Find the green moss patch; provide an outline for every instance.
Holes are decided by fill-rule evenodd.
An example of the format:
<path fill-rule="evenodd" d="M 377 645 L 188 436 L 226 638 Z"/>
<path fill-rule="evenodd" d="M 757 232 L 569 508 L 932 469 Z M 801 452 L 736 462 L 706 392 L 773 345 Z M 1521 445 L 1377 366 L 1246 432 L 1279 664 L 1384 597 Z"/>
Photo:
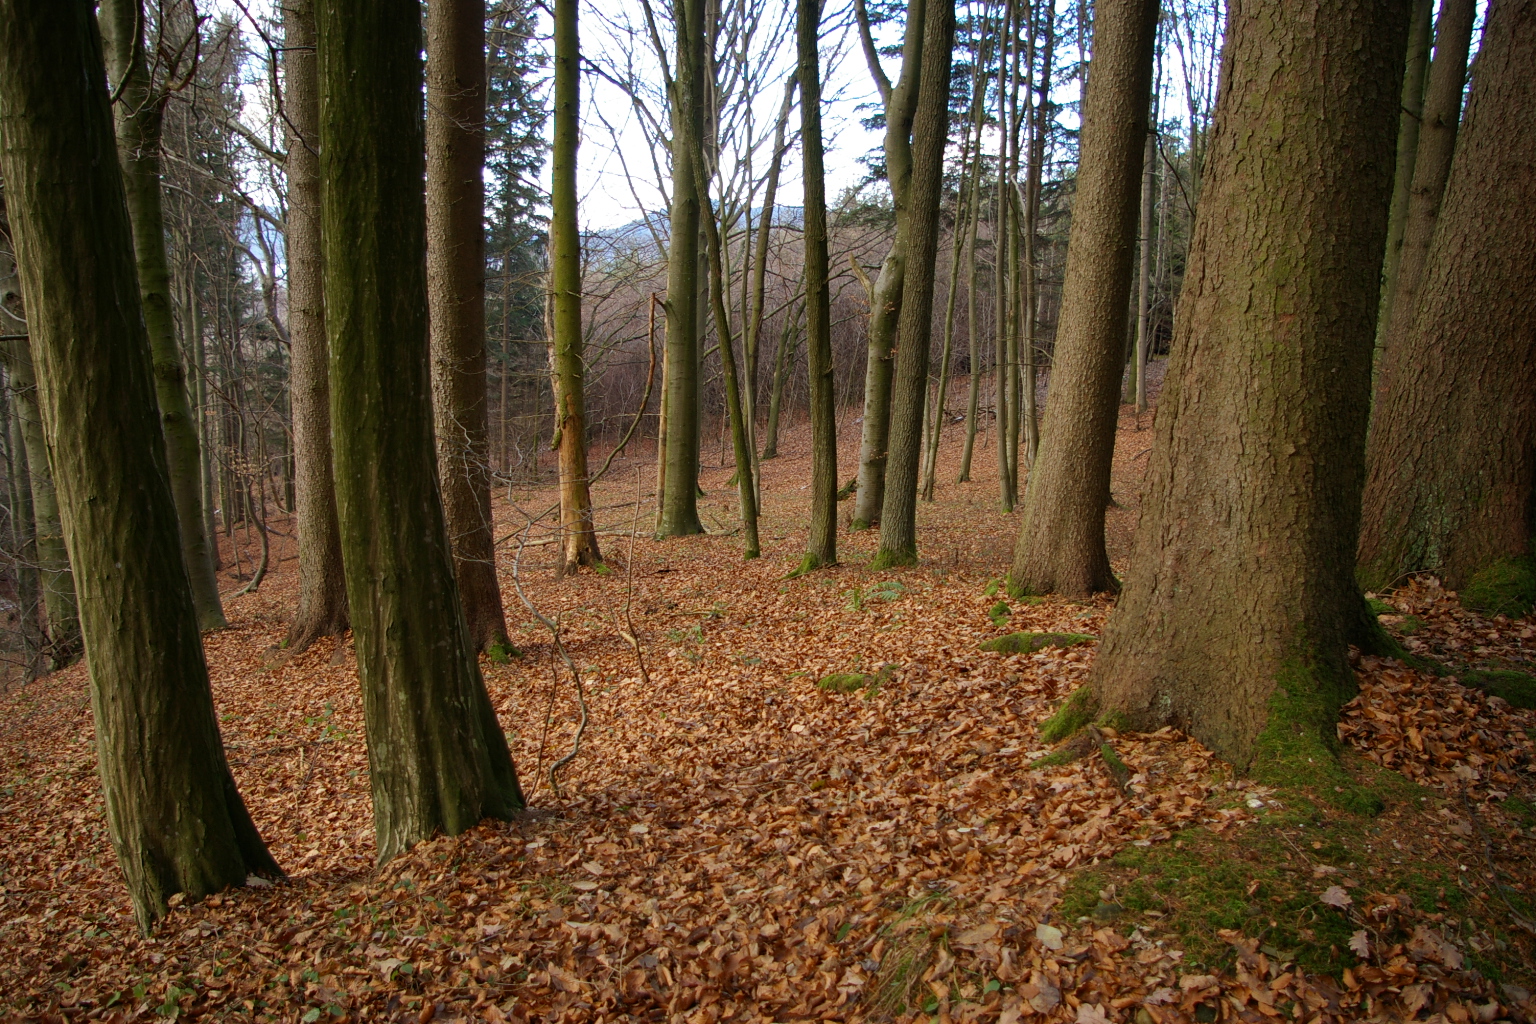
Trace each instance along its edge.
<path fill-rule="evenodd" d="M 1269 784 L 1309 787 L 1332 806 L 1355 814 L 1374 815 L 1383 809 L 1381 796 L 1359 785 L 1340 765 L 1335 726 L 1340 706 L 1356 692 L 1352 674 L 1344 673 L 1335 681 L 1324 673 L 1295 661 L 1286 664 L 1277 676 L 1275 692 L 1271 695 L 1267 724 L 1254 743 L 1253 777 Z"/>
<path fill-rule="evenodd" d="M 1024 654 L 1033 653 L 1049 646 L 1068 648 L 1099 639 L 1094 636 L 1081 634 L 1063 633 L 1015 632 L 981 643 L 980 650 L 1004 654 Z"/>
<path fill-rule="evenodd" d="M 1088 687 L 1084 686 L 1075 691 L 1055 714 L 1039 725 L 1038 730 L 1041 739 L 1047 743 L 1054 743 L 1067 738 L 1092 723 L 1098 710 L 1098 702 Z"/>
<path fill-rule="evenodd" d="M 998 600 L 989 610 L 988 614 L 994 625 L 999 628 L 1005 627 L 1008 622 L 1012 611 L 1006 601 Z"/>
<path fill-rule="evenodd" d="M 1368 608 L 1373 615 L 1396 614 L 1396 608 L 1388 602 L 1378 598 L 1368 598 L 1367 601 Z"/>
<path fill-rule="evenodd" d="M 817 683 L 817 688 L 825 692 L 842 693 L 852 693 L 863 689 L 874 680 L 875 676 L 859 673 L 835 673 L 822 677 Z"/>
<path fill-rule="evenodd" d="M 1536 556 L 1499 559 L 1478 571 L 1460 591 L 1460 599 L 1465 608 L 1490 616 L 1501 614 L 1513 618 L 1524 616 L 1536 606 Z"/>
<path fill-rule="evenodd" d="M 1476 687 L 1491 695 L 1500 697 L 1516 708 L 1536 709 L 1536 677 L 1518 671 L 1500 670 L 1466 672 L 1459 677 L 1464 685 Z"/>

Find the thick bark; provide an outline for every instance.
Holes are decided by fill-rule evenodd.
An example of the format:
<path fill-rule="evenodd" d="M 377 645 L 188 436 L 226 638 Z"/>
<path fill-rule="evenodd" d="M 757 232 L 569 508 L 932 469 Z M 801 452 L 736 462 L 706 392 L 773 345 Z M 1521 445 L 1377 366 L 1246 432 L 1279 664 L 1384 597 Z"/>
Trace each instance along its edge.
<path fill-rule="evenodd" d="M 451 541 L 456 578 L 472 644 L 477 651 L 510 648 L 496 569 L 490 497 L 491 481 L 487 419 L 484 258 L 484 191 L 485 113 L 484 0 L 432 0 L 427 13 L 427 251 L 433 405 L 442 505 Z"/>
<path fill-rule="evenodd" d="M 1380 261 L 1388 210 L 1409 0 L 1241 0 L 1231 6 L 1214 128 L 1139 525 L 1123 594 L 1108 621 L 1090 680 L 1092 699 L 1135 729 L 1177 724 L 1239 767 L 1301 781 L 1328 773 L 1338 707 L 1355 690 L 1346 647 L 1364 611 L 1353 572 Z"/>
<path fill-rule="evenodd" d="M 865 48 L 884 100 L 886 123 L 883 147 L 895 218 L 895 234 L 872 289 L 860 453 L 852 529 L 865 529 L 878 523 L 881 512 L 889 451 L 893 351 L 904 293 L 910 230 L 909 190 L 912 172 L 912 123 L 919 95 L 925 0 L 908 0 L 900 76 L 893 88 L 885 81 L 876 54 Z M 861 33 L 869 34 L 862 2 L 857 4 Z"/>
<path fill-rule="evenodd" d="M 107 73 L 117 98 L 114 108 L 119 159 L 132 227 L 142 307 L 154 361 L 156 394 L 182 543 L 183 559 L 189 576 L 200 629 L 218 629 L 226 626 L 202 511 L 201 465 L 197 432 L 186 390 L 186 376 L 176 344 L 162 205 L 160 165 L 161 130 L 165 97 L 153 84 L 144 49 L 145 18 L 139 0 L 103 0 L 99 23 L 105 45 Z"/>
<path fill-rule="evenodd" d="M 1429 72 L 1403 236 L 1398 256 L 1393 290 L 1383 300 L 1378 331 L 1383 353 L 1393 337 L 1404 336 L 1417 315 L 1420 286 L 1455 151 L 1476 5 L 1474 0 L 1444 0 L 1436 27 L 1436 50 Z"/>
<path fill-rule="evenodd" d="M 1394 290 L 1406 223 L 1423 112 L 1425 85 L 1430 61 L 1434 0 L 1414 0 L 1400 104 L 1401 112 L 1397 145 L 1393 195 L 1390 208 L 1388 232 L 1382 275 L 1381 311 L 1378 317 L 1378 346 L 1388 318 L 1391 297 Z"/>
<path fill-rule="evenodd" d="M 330 343 L 331 401 L 336 489 L 348 594 L 363 694 L 378 853 L 381 862 L 439 831 L 455 835 L 488 816 L 507 818 L 524 805 L 506 741 L 485 688 L 461 606 L 439 490 L 432 427 L 425 263 L 424 145 L 420 10 L 415 0 L 322 0 L 317 4 L 326 314 Z"/>
<path fill-rule="evenodd" d="M 134 243 L 116 154 L 99 38 L 90 5 L 82 0 L 6 0 L 0 4 L 0 175 L 5 179 L 39 386 L 39 399 L 79 600 L 95 721 L 98 765 L 109 827 L 139 925 L 147 931 L 178 891 L 195 898 L 245 881 L 249 874 L 280 875 L 242 803 L 224 757 L 187 573 L 155 397 L 155 375 L 134 259 Z"/>
<path fill-rule="evenodd" d="M 1360 577 L 1368 587 L 1386 588 L 1414 571 L 1436 570 L 1452 588 L 1462 588 L 1493 562 L 1532 554 L 1532 516 L 1536 503 L 1536 323 L 1530 312 L 1530 295 L 1536 291 L 1536 65 L 1536 1 L 1499 0 L 1492 6 L 1475 66 L 1468 109 L 1423 278 L 1417 312 L 1406 329 L 1388 336 L 1369 442 L 1360 549 Z"/>
<path fill-rule="evenodd" d="M 1120 395 L 1138 209 L 1138 184 L 1144 167 L 1158 0 L 1129 0 L 1100 8 L 1095 22 L 1094 67 L 1084 104 L 1082 139 L 1050 396 L 1044 421 L 1042 446 L 1028 476 L 1019 533 L 1008 585 L 1014 595 L 1053 593 L 1077 597 L 1119 588 L 1107 559 L 1103 516 L 1110 497 L 1110 474 Z"/>
<path fill-rule="evenodd" d="M 926 5 L 919 95 L 913 125 L 913 171 L 909 194 L 910 223 L 908 257 L 898 335 L 891 418 L 890 457 L 887 468 L 885 497 L 881 513 L 880 544 L 872 568 L 916 562 L 916 503 L 921 440 L 927 384 L 940 204 L 942 199 L 943 156 L 948 132 L 948 103 L 955 20 L 953 0 L 934 0 Z"/>
<path fill-rule="evenodd" d="M 698 477 L 700 463 L 699 356 L 700 319 L 700 220 L 699 191 L 693 162 L 686 154 L 703 149 L 705 84 L 699 77 L 704 64 L 705 0 L 675 0 L 676 72 L 671 98 L 672 148 L 672 192 L 669 222 L 666 351 L 664 383 L 665 441 L 662 468 L 664 476 L 656 531 L 658 538 L 704 533 L 697 511 Z"/>
<path fill-rule="evenodd" d="M 802 113 L 801 139 L 804 189 L 804 271 L 808 377 L 812 441 L 811 517 L 807 550 L 800 567 L 801 572 L 836 563 L 837 522 L 836 518 L 837 462 L 836 418 L 832 356 L 828 240 L 821 113 L 821 85 L 818 45 L 821 6 L 819 0 L 797 0 L 797 51 Z"/>
<path fill-rule="evenodd" d="M 290 388 L 294 439 L 299 587 L 299 605 L 286 637 L 289 650 L 305 650 L 318 636 L 343 636 L 349 625 L 332 464 L 327 348 L 324 305 L 318 125 L 318 91 L 313 0 L 286 0 L 283 11 L 286 46 L 285 106 L 288 194 L 286 245 L 288 268 L 288 325 L 291 351 Z"/>
<path fill-rule="evenodd" d="M 559 446 L 560 490 L 563 571 L 570 572 L 602 562 L 594 527 L 587 461 L 581 295 L 581 246 L 577 223 L 576 160 L 579 135 L 579 44 L 576 0 L 555 0 L 554 144 L 553 148 L 550 235 L 550 284 L 553 294 L 553 385 Z"/>

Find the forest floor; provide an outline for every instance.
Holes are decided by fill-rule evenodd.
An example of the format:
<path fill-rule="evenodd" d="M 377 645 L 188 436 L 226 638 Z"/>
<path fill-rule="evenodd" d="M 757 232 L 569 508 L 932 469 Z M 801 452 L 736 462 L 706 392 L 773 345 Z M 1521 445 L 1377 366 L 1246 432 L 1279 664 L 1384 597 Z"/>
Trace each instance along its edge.
<path fill-rule="evenodd" d="M 0 1018 L 150 1020 L 157 1016 L 293 1022 L 475 1020 L 579 1021 L 872 1020 L 1131 1022 L 1536 1019 L 1531 964 L 1536 961 L 1536 716 L 1512 675 L 1499 696 L 1387 660 L 1359 660 L 1360 693 L 1340 724 L 1345 768 L 1387 808 L 1367 818 L 1334 807 L 1328 794 L 1253 784 L 1177 732 L 1108 735 L 1108 749 L 1070 763 L 1032 767 L 1048 751 L 1035 729 L 1087 675 L 1093 642 L 1012 655 L 979 651 L 979 643 L 1020 629 L 1097 636 L 1109 601 L 999 605 L 992 584 L 1006 569 L 1017 517 L 998 511 L 993 448 L 975 452 L 975 482 L 957 485 L 959 429 L 942 446 L 937 502 L 920 506 L 920 566 L 872 573 L 873 534 L 840 536 L 841 566 L 786 582 L 805 545 L 807 436 L 794 430 L 765 470 L 764 557 L 743 564 L 727 470 L 710 450 L 699 509 L 711 535 L 663 542 L 626 537 L 654 477 L 648 451 L 620 458 L 595 491 L 611 572 L 556 579 L 550 544 L 517 550 L 519 530 L 556 500 L 552 485 L 499 492 L 496 507 L 508 620 L 523 657 L 482 666 L 535 813 L 429 842 L 376 868 L 361 707 L 350 641 L 323 640 L 299 655 L 279 649 L 296 592 L 292 539 L 276 537 L 274 571 L 257 593 L 229 599 L 230 628 L 205 637 L 224 741 L 241 791 L 286 877 L 178 907 L 148 938 L 137 935 L 103 821 L 85 671 L 78 666 L 0 695 Z M 1428 580 L 1396 593 L 1388 627 L 1457 673 L 1476 666 L 1536 672 L 1536 622 L 1482 621 Z M 1152 417 L 1123 413 L 1110 522 L 1112 557 L 1124 566 Z M 574 685 L 512 584 L 513 561 L 529 601 L 560 623 L 564 645 L 583 673 L 588 720 L 579 754 L 550 790 L 548 768 L 569 751 L 581 713 Z M 627 601 L 648 673 L 620 634 Z M 843 480 L 851 476 L 858 430 L 844 421 Z M 830 673 L 863 676 L 821 689 Z"/>

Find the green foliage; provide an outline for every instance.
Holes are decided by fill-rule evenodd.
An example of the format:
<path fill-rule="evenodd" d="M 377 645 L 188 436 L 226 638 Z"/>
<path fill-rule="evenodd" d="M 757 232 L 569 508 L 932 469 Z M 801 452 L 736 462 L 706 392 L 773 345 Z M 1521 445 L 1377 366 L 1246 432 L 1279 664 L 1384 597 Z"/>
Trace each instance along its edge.
<path fill-rule="evenodd" d="M 907 589 L 899 580 L 883 580 L 875 583 L 866 589 L 857 587 L 845 593 L 850 597 L 844 608 L 854 611 L 863 611 L 868 602 L 887 602 L 897 600 Z"/>
<path fill-rule="evenodd" d="M 1084 686 L 1073 692 L 1059 710 L 1038 727 L 1039 736 L 1045 743 L 1054 743 L 1071 736 L 1091 723 L 1098 711 L 1098 703 L 1088 686 Z"/>
<path fill-rule="evenodd" d="M 844 693 L 852 693 L 863 689 L 875 676 L 859 673 L 833 673 L 821 678 L 817 683 L 817 688 L 825 692 Z"/>
<path fill-rule="evenodd" d="M 981 644 L 981 650 L 1004 654 L 1026 654 L 1035 652 L 1049 646 L 1067 648 L 1099 639 L 1092 635 L 1065 633 L 1016 632 L 992 639 Z"/>
<path fill-rule="evenodd" d="M 1459 678 L 1464 685 L 1476 687 L 1491 695 L 1500 697 L 1516 708 L 1536 709 L 1536 677 L 1521 672 L 1509 670 L 1468 671 Z"/>
<path fill-rule="evenodd" d="M 1503 615 L 1513 618 L 1527 615 L 1536 605 L 1536 556 L 1500 559 L 1478 571 L 1462 589 L 1460 595 L 1463 606 L 1488 616 Z"/>

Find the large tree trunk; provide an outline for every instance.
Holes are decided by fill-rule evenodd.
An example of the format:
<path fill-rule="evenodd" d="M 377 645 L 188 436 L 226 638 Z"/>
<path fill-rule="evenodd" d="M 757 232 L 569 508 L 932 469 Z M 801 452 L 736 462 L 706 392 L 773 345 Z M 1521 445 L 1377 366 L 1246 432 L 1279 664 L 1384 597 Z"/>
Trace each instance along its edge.
<path fill-rule="evenodd" d="M 797 51 L 802 113 L 801 139 L 804 192 L 804 272 L 808 378 L 812 443 L 811 516 L 807 551 L 797 571 L 804 572 L 836 562 L 837 534 L 836 511 L 837 469 L 836 415 L 832 356 L 828 242 L 821 112 L 821 85 L 818 45 L 821 7 L 819 0 L 797 0 Z"/>
<path fill-rule="evenodd" d="M 1239 0 L 1231 9 L 1222 64 L 1221 90 L 1140 520 L 1124 591 L 1106 629 L 1084 697 L 1138 730 L 1176 723 L 1239 767 L 1306 782 L 1330 771 L 1337 709 L 1355 690 L 1346 647 L 1365 611 L 1353 573 L 1380 259 L 1385 236 L 1409 3 L 1405 0 Z"/>
<path fill-rule="evenodd" d="M 99 39 L 90 4 L 82 0 L 6 0 L 0 3 L 0 177 L 4 177 L 38 377 L 39 396 L 77 591 L 92 692 L 98 763 L 110 831 L 141 930 L 168 912 L 168 898 L 181 891 L 194 899 L 261 874 L 280 875 L 247 813 L 225 761 L 186 570 L 155 397 L 154 370 L 134 260 L 134 244 L 114 142 Z"/>
<path fill-rule="evenodd" d="M 912 172 L 912 125 L 918 97 L 926 0 L 908 0 L 901 71 L 894 88 L 886 79 L 870 38 L 863 2 L 856 5 L 870 69 L 883 99 L 886 124 L 883 147 L 895 218 L 895 234 L 872 289 L 860 453 L 852 530 L 866 529 L 878 523 L 883 503 L 889 444 L 893 352 L 903 298 L 910 234 L 909 190 Z"/>
<path fill-rule="evenodd" d="M 581 308 L 581 244 L 577 222 L 576 160 L 579 134 L 579 53 L 577 0 L 555 0 L 554 134 L 550 234 L 550 278 L 553 295 L 553 343 L 555 416 L 559 456 L 563 572 L 575 572 L 578 567 L 598 565 L 601 559 L 595 531 L 588 476 Z"/>
<path fill-rule="evenodd" d="M 1408 215 L 1409 197 L 1412 185 L 1423 112 L 1425 85 L 1430 61 L 1432 28 L 1435 0 L 1414 0 L 1401 98 L 1401 111 L 1394 176 L 1394 188 L 1389 216 L 1387 241 L 1382 273 L 1381 312 L 1378 317 L 1378 346 L 1388 318 Z"/>
<path fill-rule="evenodd" d="M 948 105 L 955 17 L 953 0 L 931 0 L 925 6 L 919 92 L 913 127 L 913 171 L 909 194 L 909 249 L 898 335 L 891 419 L 890 458 L 887 468 L 886 491 L 881 514 L 880 545 L 871 567 L 916 563 L 916 498 L 928 371 L 940 205 L 943 191 L 943 158 L 948 132 Z"/>
<path fill-rule="evenodd" d="M 1536 594 L 1529 561 L 1523 569 L 1525 597 L 1519 598 L 1518 565 L 1500 565 L 1531 554 L 1536 475 L 1536 327 L 1529 304 L 1536 289 L 1536 107 L 1536 1 L 1498 0 L 1491 7 L 1474 72 L 1470 99 L 1414 314 L 1406 329 L 1388 336 L 1371 427 L 1360 548 L 1360 577 L 1367 586 L 1386 588 L 1414 571 L 1436 570 L 1474 606 L 1515 615 L 1528 608 Z M 1482 593 L 1501 576 L 1510 576 L 1512 602 L 1486 600 Z M 1481 572 L 1492 577 L 1472 587 Z"/>
<path fill-rule="evenodd" d="M 1013 595 L 1056 593 L 1077 597 L 1118 588 L 1105 548 L 1104 515 L 1110 496 L 1110 475 L 1124 364 L 1126 313 L 1130 297 L 1140 180 L 1147 136 L 1154 48 L 1159 7 L 1157 0 L 1128 0 L 1099 8 L 1095 24 L 1093 70 L 1084 103 L 1082 140 L 1050 394 L 1043 426 L 1041 449 L 1028 474 L 1020 527 L 1008 587 Z"/>
<path fill-rule="evenodd" d="M 427 248 L 433 404 L 442 505 L 451 541 L 456 577 L 474 650 L 510 649 L 496 569 L 490 497 L 491 479 L 487 425 L 484 259 L 484 189 L 485 113 L 484 0 L 435 0 L 428 4 L 427 209 L 429 235 Z"/>
<path fill-rule="evenodd" d="M 699 79 L 703 66 L 704 0 L 674 0 L 674 22 L 676 35 L 675 80 L 671 95 L 672 151 L 672 195 L 669 221 L 666 344 L 664 387 L 665 427 L 661 494 L 656 534 L 659 538 L 703 533 L 697 512 L 698 478 L 700 460 L 699 413 L 700 207 L 694 162 L 687 154 L 702 150 L 705 83 Z"/>
<path fill-rule="evenodd" d="M 289 650 L 302 651 L 320 636 L 345 634 L 349 624 L 332 464 L 327 349 L 324 302 L 318 124 L 318 91 L 313 0 L 288 0 L 283 8 L 286 70 L 285 109 L 288 193 L 286 248 L 288 268 L 288 309 L 291 356 L 290 385 L 295 457 L 299 603 L 287 636 Z"/>
<path fill-rule="evenodd" d="M 201 466 L 197 431 L 185 387 L 186 376 L 176 342 L 163 218 L 160 167 L 161 130 L 165 97 L 153 84 L 144 49 L 145 18 L 139 0 L 102 0 L 99 23 L 106 48 L 108 76 L 117 95 L 114 111 L 119 158 L 131 221 L 142 306 L 155 366 L 154 381 L 185 563 L 201 630 L 216 629 L 226 626 L 202 513 Z"/>
<path fill-rule="evenodd" d="M 1382 302 L 1383 324 L 1377 325 L 1383 353 L 1393 337 L 1401 337 L 1409 330 L 1418 310 L 1419 289 L 1456 147 L 1475 10 L 1474 0 L 1443 0 L 1436 28 L 1436 48 L 1426 91 L 1403 236 L 1398 250 L 1393 289 Z"/>
<path fill-rule="evenodd" d="M 322 0 L 318 5 L 321 166 L 324 200 L 325 283 L 336 487 L 349 600 L 364 700 L 378 855 L 381 862 L 439 831 L 457 834 L 488 816 L 506 818 L 524 806 L 507 743 L 483 683 L 459 598 L 438 484 L 432 429 L 425 266 L 426 228 L 420 10 L 416 0 Z"/>

